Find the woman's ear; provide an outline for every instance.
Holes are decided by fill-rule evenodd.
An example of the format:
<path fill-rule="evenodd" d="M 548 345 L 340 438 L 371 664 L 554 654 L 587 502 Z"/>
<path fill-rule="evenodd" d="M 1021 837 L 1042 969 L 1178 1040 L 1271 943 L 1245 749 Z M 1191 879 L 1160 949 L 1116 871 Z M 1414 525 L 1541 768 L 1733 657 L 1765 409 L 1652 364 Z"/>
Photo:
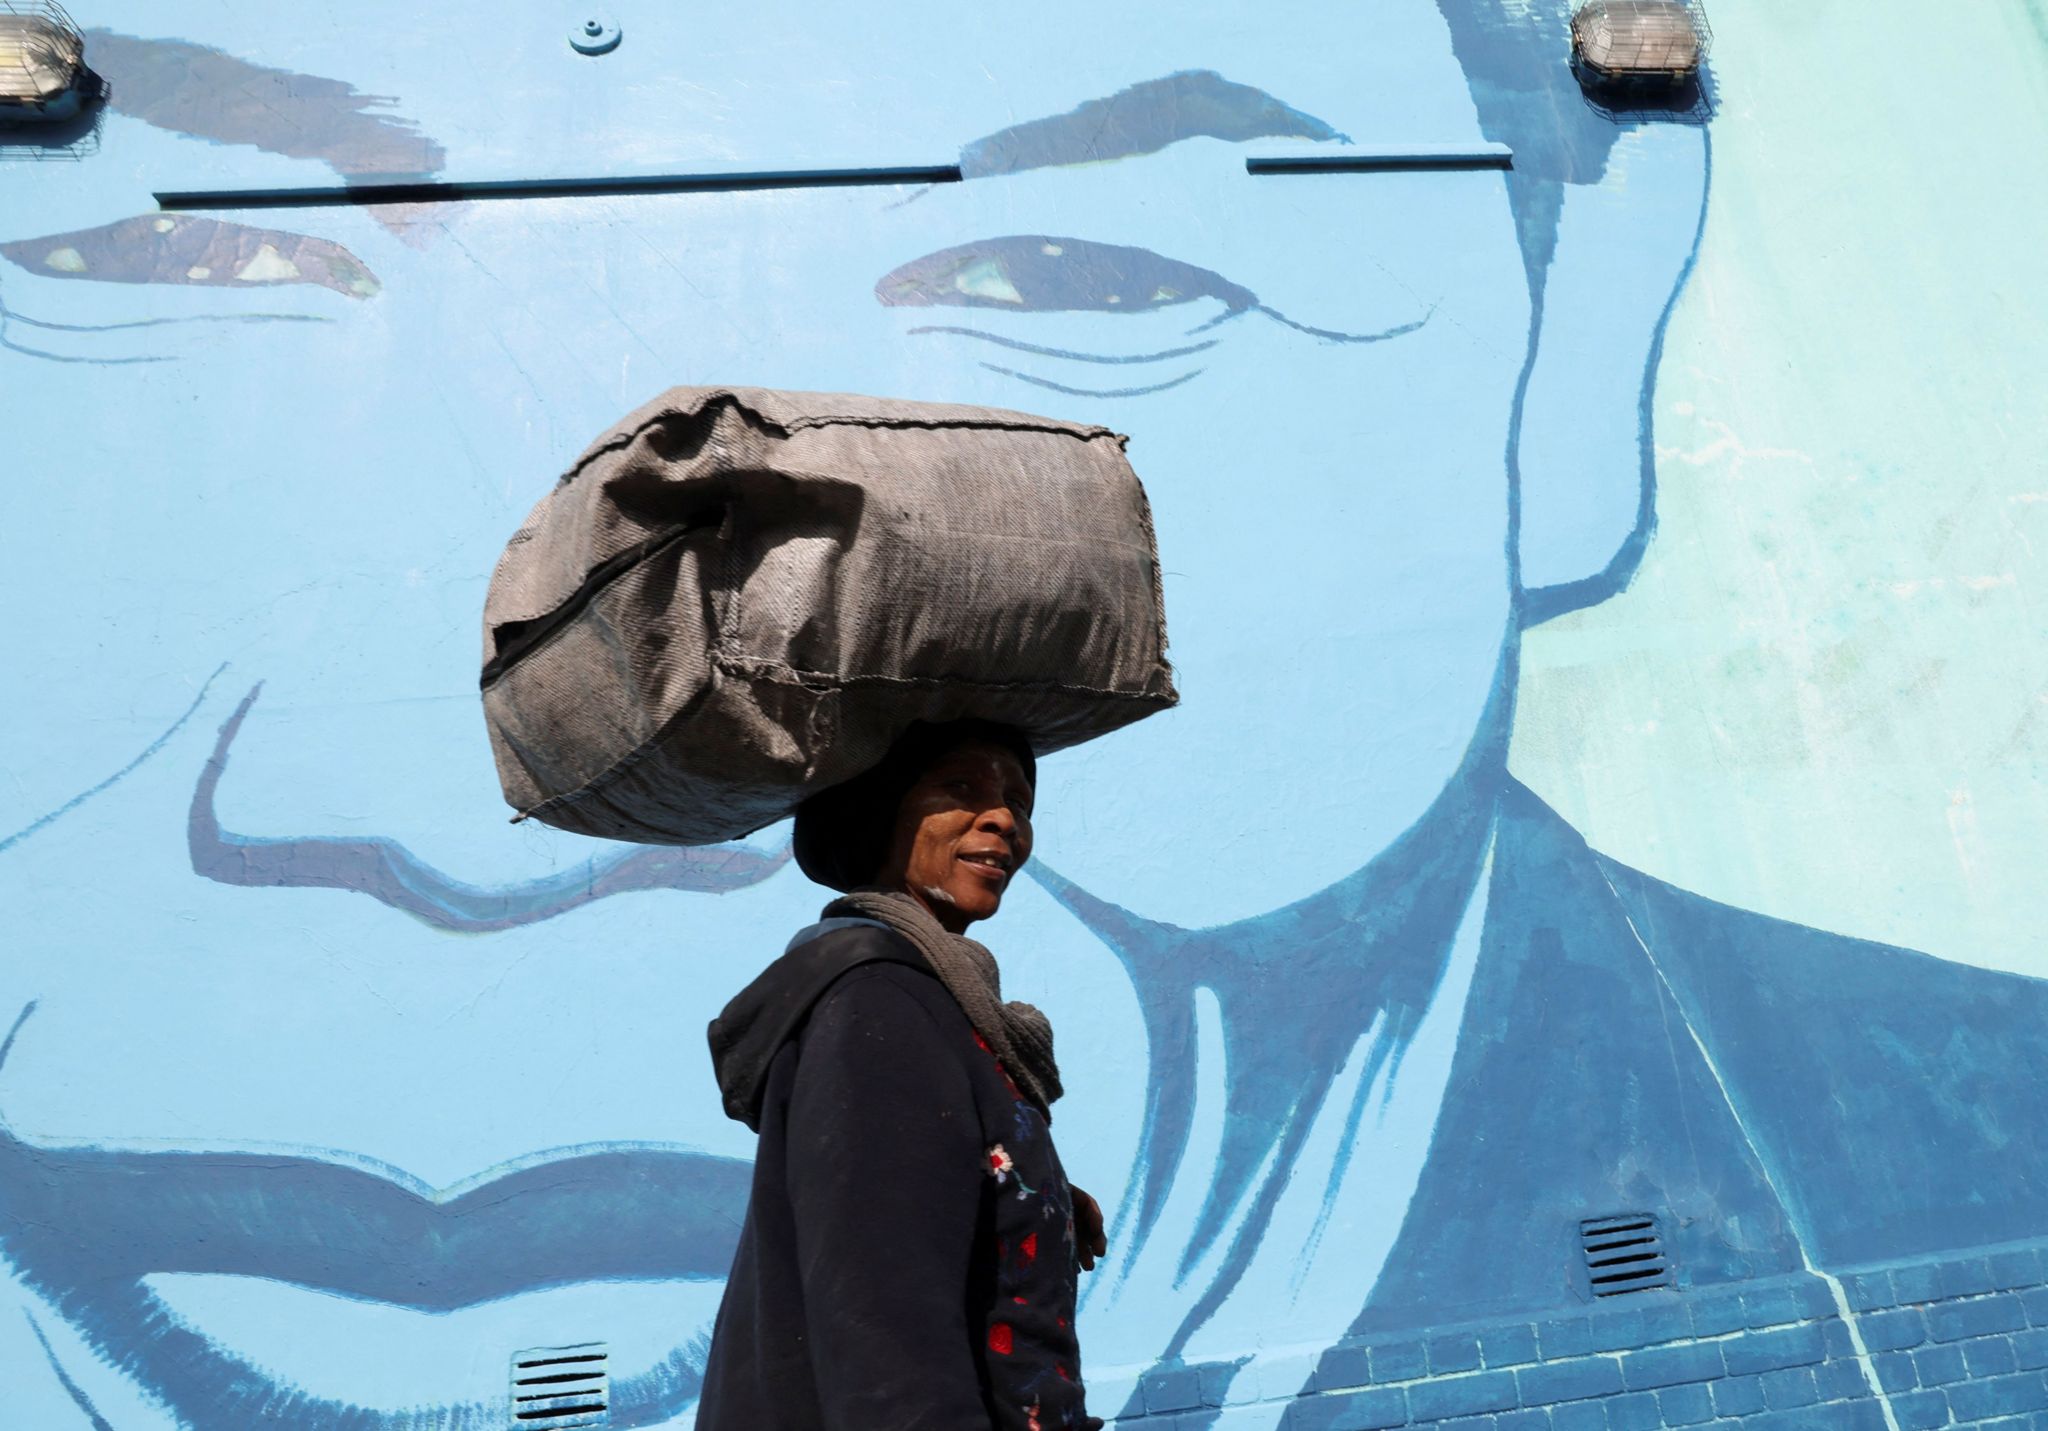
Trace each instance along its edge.
<path fill-rule="evenodd" d="M 1537 345 L 1523 398 L 1514 451 L 1519 507 L 1517 542 L 1524 626 L 1597 602 L 1624 588 L 1633 575 L 1654 524 L 1653 404 L 1658 363 L 1668 319 L 1692 267 L 1704 221 L 1709 163 L 1706 129 L 1700 125 L 1649 121 L 1617 136 L 1598 184 L 1562 183 L 1557 239 L 1542 290 Z"/>

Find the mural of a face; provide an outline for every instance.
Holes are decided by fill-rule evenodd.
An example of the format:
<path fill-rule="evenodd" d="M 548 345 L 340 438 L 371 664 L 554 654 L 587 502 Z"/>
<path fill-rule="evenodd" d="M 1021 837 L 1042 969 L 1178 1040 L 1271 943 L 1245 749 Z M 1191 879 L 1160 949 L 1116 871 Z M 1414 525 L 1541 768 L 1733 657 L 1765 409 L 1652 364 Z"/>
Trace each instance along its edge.
<path fill-rule="evenodd" d="M 685 1414 L 743 1191 L 748 1138 L 720 1115 L 698 1031 L 820 901 L 783 861 L 781 831 L 715 853 L 611 850 L 503 820 L 471 689 L 482 588 L 501 540 L 590 433 L 667 384 L 723 382 L 997 403 L 1126 430 L 1155 507 L 1183 707 L 1042 767 L 1036 864 L 989 933 L 1060 1023 L 1073 1098 L 1060 1119 L 1068 1165 L 1126 1212 L 1087 1346 L 1112 1371 L 1276 1319 L 1311 1345 L 1345 1330 L 1401 1222 L 1442 1093 L 1473 950 L 1522 625 L 1616 588 L 1648 533 L 1641 397 L 1704 202 L 1704 131 L 1594 116 L 1569 85 L 1550 7 L 1393 0 L 1217 23 L 1162 5 L 1034 13 L 1028 33 L 988 33 L 958 11 L 844 15 L 636 17 L 628 44 L 598 62 L 483 18 L 372 4 L 326 40 L 225 9 L 168 22 L 145 9 L 103 17 L 135 108 L 109 117 L 91 167 L 7 175 L 7 381 L 29 399 L 4 556 L 37 611 L 13 657 L 41 694 L 7 713 L 14 747 L 38 752 L 4 859 L 20 952 L 0 978 L 13 1026 L 0 1085 L 0 1246 L 52 1361 L 112 1425 L 225 1425 L 261 1406 L 297 1428 L 501 1425 L 504 1357 L 523 1347 L 610 1341 L 613 1425 L 664 1425 Z M 143 218 L 150 190 L 412 171 L 470 178 L 943 162 L 959 156 L 961 184 Z M 403 98 L 386 123 L 347 85 L 292 85 L 278 136 L 253 111 L 217 121 L 179 84 L 286 53 L 292 65 Z M 1468 151 L 1505 141 L 1516 167 L 1249 176 L 1248 153 Z M 1329 997 L 1276 1047 L 1268 1021 L 1312 979 Z M 451 91 L 436 48 L 460 36 L 477 83 Z"/>

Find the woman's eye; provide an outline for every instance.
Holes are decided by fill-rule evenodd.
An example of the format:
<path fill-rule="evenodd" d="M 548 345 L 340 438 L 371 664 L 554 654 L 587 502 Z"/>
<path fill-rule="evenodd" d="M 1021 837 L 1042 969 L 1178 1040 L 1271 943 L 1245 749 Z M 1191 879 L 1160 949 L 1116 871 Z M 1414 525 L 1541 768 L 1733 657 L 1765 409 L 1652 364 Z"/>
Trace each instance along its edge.
<path fill-rule="evenodd" d="M 876 283 L 876 299 L 885 306 L 947 306 L 1039 311 L 1146 312 L 1207 297 L 1222 302 L 1231 314 L 1258 306 L 1255 294 L 1211 271 L 1167 258 L 1147 249 L 1064 237 L 1012 235 L 938 250 L 899 266 Z"/>

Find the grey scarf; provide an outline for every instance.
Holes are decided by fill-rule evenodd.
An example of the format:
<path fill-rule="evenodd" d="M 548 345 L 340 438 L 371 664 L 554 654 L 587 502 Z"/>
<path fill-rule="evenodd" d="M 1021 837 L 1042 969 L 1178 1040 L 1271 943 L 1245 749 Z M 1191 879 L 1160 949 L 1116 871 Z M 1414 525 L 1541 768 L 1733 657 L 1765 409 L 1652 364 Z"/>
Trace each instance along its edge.
<path fill-rule="evenodd" d="M 979 942 L 947 932 L 918 900 L 904 892 L 873 888 L 854 891 L 831 902 L 823 912 L 825 918 L 849 917 L 873 920 L 904 936 L 924 957 L 1023 1093 L 1050 1119 L 1050 1104 L 1062 1095 L 1049 1019 L 1030 1003 L 1002 1001 L 999 969 L 991 952 Z"/>

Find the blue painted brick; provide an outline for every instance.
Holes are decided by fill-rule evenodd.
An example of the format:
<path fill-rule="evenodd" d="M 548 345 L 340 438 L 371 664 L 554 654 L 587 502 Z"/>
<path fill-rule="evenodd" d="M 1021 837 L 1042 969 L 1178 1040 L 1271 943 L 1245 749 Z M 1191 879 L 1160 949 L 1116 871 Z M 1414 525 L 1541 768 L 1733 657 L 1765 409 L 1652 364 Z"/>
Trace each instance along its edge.
<path fill-rule="evenodd" d="M 1408 1389 L 1412 1417 L 1419 1421 L 1472 1415 L 1514 1408 L 1517 1404 L 1517 1384 L 1515 1373 L 1500 1371 L 1423 1382 Z"/>
<path fill-rule="evenodd" d="M 1902 1308 L 1870 1314 L 1859 1319 L 1859 1327 L 1867 1348 L 1873 1352 L 1899 1350 L 1920 1345 L 1927 1338 L 1921 1312 L 1915 1308 Z"/>
<path fill-rule="evenodd" d="M 1476 1337 L 1468 1333 L 1449 1333 L 1428 1338 L 1425 1344 L 1430 1375 L 1438 1375 L 1475 1370 L 1480 1366 L 1479 1344 Z"/>
<path fill-rule="evenodd" d="M 1803 1408 L 1785 1413 L 1776 1411 L 1760 1413 L 1743 1419 L 1740 1425 L 1742 1431 L 1818 1431 L 1825 1421 L 1825 1408 Z"/>
<path fill-rule="evenodd" d="M 1926 1320 L 1930 1337 L 1936 1341 L 1947 1342 L 2020 1330 L 2026 1326 L 2025 1309 L 2018 1297 L 2007 1294 L 1936 1305 L 1927 1309 Z"/>
<path fill-rule="evenodd" d="M 1321 1354 L 1311 1374 L 1309 1385 L 1312 1390 L 1319 1391 L 1368 1385 L 1372 1379 L 1370 1360 L 1371 1347 L 1354 1343 L 1335 1345 Z"/>
<path fill-rule="evenodd" d="M 1753 1328 L 1779 1325 L 1806 1319 L 1806 1314 L 1797 1294 L 1797 1288 L 1791 1284 L 1779 1284 L 1745 1290 L 1742 1295 L 1746 1325 Z"/>
<path fill-rule="evenodd" d="M 1727 1292 L 1698 1297 L 1692 1301 L 1690 1309 L 1691 1321 L 1695 1334 L 1701 1336 L 1715 1336 L 1735 1331 L 1747 1325 L 1739 1293 Z"/>
<path fill-rule="evenodd" d="M 1753 1333 L 1724 1343 L 1721 1350 L 1728 1373 L 1735 1375 L 1819 1362 L 1825 1358 L 1824 1337 L 1819 1327 L 1810 1323 L 1766 1332 Z"/>
<path fill-rule="evenodd" d="M 1642 1340 L 1637 1344 L 1645 1346 L 1690 1339 L 1693 1335 L 1689 1308 L 1675 1291 L 1657 1289 L 1635 1294 L 1632 1298 L 1642 1316 Z"/>
<path fill-rule="evenodd" d="M 1208 1362 L 1197 1367 L 1201 1406 L 1211 1408 L 1221 1407 L 1226 1404 L 1231 1386 L 1243 1363 L 1221 1362 Z M 1249 1399 L 1241 1393 L 1240 1400 Z"/>
<path fill-rule="evenodd" d="M 1580 1401 L 1549 1408 L 1553 1431 L 1607 1431 L 1607 1420 L 1603 1403 L 1599 1401 Z"/>
<path fill-rule="evenodd" d="M 1807 1318 L 1831 1317 L 1837 1314 L 1838 1308 L 1832 1289 L 1824 1279 L 1813 1277 L 1794 1284 L 1794 1301 Z"/>
<path fill-rule="evenodd" d="M 1596 1313 L 1589 1321 L 1589 1346 L 1596 1351 L 1613 1351 L 1638 1347 L 1645 1343 L 1644 1319 L 1641 1310 L 1633 1309 Z"/>
<path fill-rule="evenodd" d="M 1610 1398 L 1605 1403 L 1609 1431 L 1657 1431 L 1662 1425 L 1661 1413 L 1655 1396 L 1650 1393 L 1637 1393 Z"/>
<path fill-rule="evenodd" d="M 1583 1356 L 1590 1351 L 1590 1324 L 1585 1317 L 1571 1317 L 1543 1323 L 1537 1327 L 1541 1355 L 1547 1361 Z"/>
<path fill-rule="evenodd" d="M 1890 1273 L 1881 1270 L 1852 1274 L 1842 1279 L 1845 1293 L 1852 1308 L 1859 1311 L 1869 1311 L 1894 1305 L 1896 1300 Z"/>
<path fill-rule="evenodd" d="M 2018 1369 L 2011 1341 L 2004 1337 L 1989 1337 L 1962 1343 L 1966 1366 L 1974 1378 L 1983 1378 L 2009 1374 Z"/>
<path fill-rule="evenodd" d="M 1922 1263 L 1893 1268 L 1890 1274 L 1901 1303 L 1921 1303 L 1939 1300 L 1941 1296 L 1939 1269 L 1933 1264 Z"/>
<path fill-rule="evenodd" d="M 1943 1298 L 1955 1298 L 1990 1292 L 1996 1289 L 1987 1259 L 1976 1258 L 1942 1264 L 1938 1271 L 1938 1280 Z"/>
<path fill-rule="evenodd" d="M 2040 1373 L 2027 1372 L 2014 1375 L 1964 1383 L 1949 1388 L 1948 1395 L 1951 1408 L 1958 1421 L 1975 1420 L 2048 1408 L 2048 1383 Z"/>
<path fill-rule="evenodd" d="M 2027 1369 L 2048 1368 L 2048 1327 L 2016 1334 L 2011 1340 L 2018 1366 Z"/>
<path fill-rule="evenodd" d="M 1490 1415 L 1480 1415 L 1430 1423 L 1442 1431 L 1496 1431 L 1496 1418 Z"/>
<path fill-rule="evenodd" d="M 1177 1367 L 1147 1373 L 1141 1380 L 1145 1410 L 1149 1414 L 1188 1410 L 1201 1406 L 1201 1401 L 1198 1370 L 1192 1367 Z"/>
<path fill-rule="evenodd" d="M 1426 1356 L 1423 1344 L 1418 1341 L 1375 1343 L 1371 1348 L 1371 1366 L 1373 1381 L 1378 1382 L 1402 1381 L 1421 1377 L 1426 1374 Z"/>
<path fill-rule="evenodd" d="M 1860 1398 L 1871 1394 L 1861 1363 L 1854 1359 L 1845 1358 L 1828 1362 L 1814 1371 L 1822 1399 L 1826 1401 L 1833 1401 Z"/>
<path fill-rule="evenodd" d="M 2048 1288 L 2027 1292 L 2022 1296 L 2022 1302 L 2031 1326 L 2039 1327 L 2048 1326 Z"/>
<path fill-rule="evenodd" d="M 2040 1285 L 2045 1279 L 2042 1252 L 2035 1248 L 2023 1248 L 1995 1254 L 1988 1259 L 1995 1284 L 2002 1289 L 2015 1289 Z"/>
<path fill-rule="evenodd" d="M 1822 1322 L 1825 1355 L 1831 1360 L 1855 1355 L 1855 1345 L 1847 1323 L 1837 1318 Z"/>
<path fill-rule="evenodd" d="M 1728 1378 L 1712 1384 L 1712 1398 L 1717 1411 L 1722 1417 L 1741 1417 L 1763 1410 L 1764 1401 L 1760 1379 L 1754 1376 Z"/>
<path fill-rule="evenodd" d="M 1764 1374 L 1761 1378 L 1766 1404 L 1773 1409 L 1778 1410 L 1809 1406 L 1820 1399 L 1814 1376 L 1808 1367 L 1796 1367 Z"/>
<path fill-rule="evenodd" d="M 1289 1404 L 1283 1422 L 1288 1431 L 1373 1431 L 1405 1425 L 1409 1419 L 1405 1392 L 1399 1388 L 1374 1388 L 1332 1395 L 1303 1397 Z"/>
<path fill-rule="evenodd" d="M 1692 1425 L 1709 1420 L 1714 1414 L 1710 1393 L 1706 1386 L 1697 1384 L 1671 1387 L 1659 1393 L 1659 1404 L 1664 1424 L 1672 1427 Z"/>
<path fill-rule="evenodd" d="M 1909 1391 L 1921 1384 L 1912 1354 L 1902 1351 L 1879 1354 L 1872 1359 L 1881 1386 L 1888 1393 Z"/>
<path fill-rule="evenodd" d="M 1905 1431 L 1921 1431 L 1948 1425 L 1950 1417 L 1946 1396 L 1942 1391 L 1928 1390 L 1892 1397 L 1890 1403 L 1895 1416 Z"/>
<path fill-rule="evenodd" d="M 1889 1431 L 1881 1406 L 1874 1401 L 1840 1403 L 1811 1409 L 1803 1414 L 1815 1428 L 1826 1428 L 1830 1431 Z"/>
<path fill-rule="evenodd" d="M 1491 1368 L 1518 1365 L 1535 1361 L 1538 1355 L 1535 1327 L 1527 1325 L 1507 1325 L 1485 1330 L 1481 1335 L 1481 1348 L 1485 1365 Z"/>
<path fill-rule="evenodd" d="M 1552 1423 L 1549 1411 L 1543 1407 L 1505 1412 L 1494 1418 L 1495 1431 L 1551 1431 Z"/>
<path fill-rule="evenodd" d="M 1953 1345 L 1927 1347 L 1912 1354 L 1919 1380 L 1922 1386 L 1946 1385 L 1962 1379 L 1966 1374 L 1960 1348 Z"/>
<path fill-rule="evenodd" d="M 1567 1362 L 1547 1363 L 1520 1368 L 1516 1373 L 1522 1405 L 1536 1405 L 1611 1395 L 1622 1391 L 1623 1381 L 1618 1361 L 1611 1357 L 1596 1357 Z"/>
<path fill-rule="evenodd" d="M 1694 1343 L 1661 1347 L 1630 1353 L 1622 1359 L 1624 1383 L 1630 1390 L 1651 1389 L 1718 1378 L 1724 1373 L 1719 1346 L 1713 1343 Z"/>

